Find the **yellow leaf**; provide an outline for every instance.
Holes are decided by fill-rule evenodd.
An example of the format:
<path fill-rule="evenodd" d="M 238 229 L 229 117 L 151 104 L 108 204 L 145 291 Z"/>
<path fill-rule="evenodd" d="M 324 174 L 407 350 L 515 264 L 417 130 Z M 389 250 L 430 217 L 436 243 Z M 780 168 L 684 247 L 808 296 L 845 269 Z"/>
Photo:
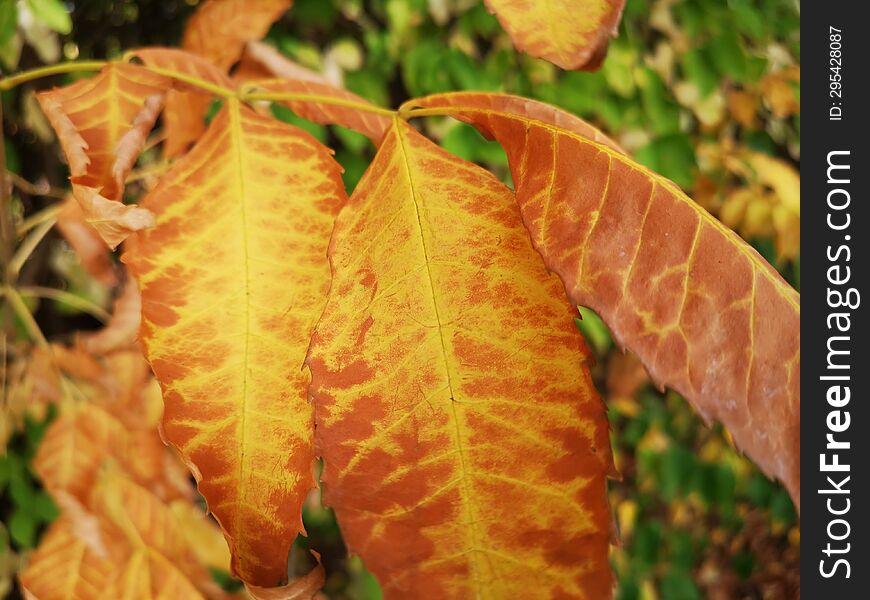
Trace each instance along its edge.
<path fill-rule="evenodd" d="M 516 48 L 538 58 L 543 58 L 564 69 L 594 69 L 599 66 L 606 52 L 609 37 L 615 36 L 624 5 L 624 0 L 583 0 L 579 1 L 553 0 L 543 3 L 532 0 L 486 0 L 487 5 L 510 35 Z"/>
<path fill-rule="evenodd" d="M 489 173 L 442 150 L 398 119 L 387 133 L 378 153 L 337 222 L 330 248 L 333 281 L 328 302 L 313 338 L 309 358 L 316 415 L 317 444 L 324 459 L 324 501 L 335 509 L 347 545 L 377 575 L 387 597 L 519 598 L 565 596 L 596 599 L 611 597 L 611 577 L 608 563 L 609 515 L 604 478 L 612 468 L 606 416 L 584 363 L 589 355 L 573 322 L 574 311 L 530 244 L 509 190 Z"/>
<path fill-rule="evenodd" d="M 114 561 L 96 554 L 85 542 L 76 536 L 68 520 L 62 517 L 51 525 L 42 538 L 39 546 L 30 559 L 28 566 L 20 575 L 20 582 L 26 598 L 42 600 L 95 600 L 102 598 L 106 587 L 113 578 L 118 566 Z"/>
<path fill-rule="evenodd" d="M 311 331 L 325 301 L 330 281 L 326 253 L 333 218 L 346 197 L 338 168 L 327 149 L 299 129 L 259 115 L 229 98 L 195 148 L 179 161 L 142 203 L 157 215 L 157 226 L 132 240 L 124 259 L 139 282 L 142 298 L 142 339 L 150 362 L 165 394 L 164 433 L 168 441 L 178 448 L 197 479 L 201 491 L 224 530 L 233 555 L 233 570 L 250 584 L 276 586 L 286 578 L 287 553 L 297 533 L 303 531 L 300 508 L 313 485 L 312 410 L 308 401 L 309 372 L 302 369 Z"/>
<path fill-rule="evenodd" d="M 739 446 L 769 475 L 782 480 L 799 506 L 800 474 L 800 297 L 755 250 L 682 193 L 675 184 L 601 144 L 551 123 L 475 104 L 460 106 L 436 97 L 412 100 L 416 106 L 441 107 L 441 111 L 471 122 L 487 135 L 499 141 L 506 150 L 524 223 L 549 269 L 561 276 L 572 302 L 593 308 L 609 326 L 616 340 L 639 356 L 656 384 L 669 386 L 684 395 L 705 418 L 719 420 L 729 428 Z"/>

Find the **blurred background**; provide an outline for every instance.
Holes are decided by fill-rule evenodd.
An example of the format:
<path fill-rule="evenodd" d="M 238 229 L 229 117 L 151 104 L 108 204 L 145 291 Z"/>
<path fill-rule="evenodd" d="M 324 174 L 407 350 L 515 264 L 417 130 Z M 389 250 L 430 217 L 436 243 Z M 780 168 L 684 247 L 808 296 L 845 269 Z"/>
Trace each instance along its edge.
<path fill-rule="evenodd" d="M 296 0 L 292 9 L 272 27 L 266 41 L 288 57 L 377 104 L 395 107 L 409 97 L 454 90 L 506 91 L 549 102 L 584 117 L 614 138 L 639 161 L 677 182 L 694 199 L 743 236 L 800 291 L 800 16 L 798 0 L 628 0 L 619 32 L 598 72 L 567 72 L 515 51 L 506 33 L 479 0 Z M 610 482 L 610 496 L 621 538 L 612 553 L 620 600 L 767 599 L 798 599 L 800 534 L 796 512 L 784 488 L 766 478 L 736 451 L 721 426 L 707 427 L 677 394 L 654 390 L 638 360 L 615 347 L 605 326 L 587 309 L 578 323 L 597 358 L 594 377 L 608 403 L 616 461 L 623 480 Z M 186 18 L 197 7 L 195 0 L 0 0 L 0 62 L 4 74 L 69 60 L 118 57 L 125 50 L 145 45 L 178 45 Z M 14 574 L 57 511 L 29 465 L 53 413 L 10 401 L 4 392 L 0 429 L 7 450 L 0 458 L 0 554 L 0 596 L 18 597 Z M 33 98 L 33 90 L 70 80 L 61 76 L 3 92 L 6 166 L 20 180 L 13 194 L 13 208 L 22 220 L 62 198 L 67 175 L 54 136 Z M 311 538 L 298 540 L 291 558 L 304 573 L 308 544 L 322 553 L 327 572 L 326 594 L 332 599 L 380 599 L 378 584 L 357 559 L 347 559 L 333 515 L 313 497 L 304 515 Z M 26 285 L 59 289 L 108 310 L 114 290 L 85 271 L 68 245 L 57 233 L 50 233 L 25 266 L 20 279 Z M 420 125 L 452 153 L 486 166 L 509 182 L 506 158 L 498 145 L 484 140 L 470 127 L 448 119 L 428 119 Z M 344 129 L 310 124 L 279 107 L 275 116 L 300 125 L 335 149 L 351 191 L 375 152 L 366 138 Z M 63 340 L 76 331 L 98 328 L 99 321 L 67 300 L 33 300 L 30 306 L 42 331 L 51 340 Z"/>

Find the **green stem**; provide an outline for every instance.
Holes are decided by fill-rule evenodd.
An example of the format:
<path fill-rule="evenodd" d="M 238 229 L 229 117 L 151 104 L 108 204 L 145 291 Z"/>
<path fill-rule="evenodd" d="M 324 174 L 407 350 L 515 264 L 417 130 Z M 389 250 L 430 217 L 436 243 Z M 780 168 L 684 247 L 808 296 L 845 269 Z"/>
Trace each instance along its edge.
<path fill-rule="evenodd" d="M 302 93 L 268 92 L 244 92 L 239 94 L 240 99 L 244 101 L 292 101 L 317 103 L 350 108 L 360 111 L 368 112 L 384 116 L 391 117 L 397 115 L 396 111 L 368 104 L 346 99 L 323 95 Z"/>
<path fill-rule="evenodd" d="M 19 294 L 24 297 L 35 297 L 54 300 L 64 303 L 74 308 L 90 314 L 102 322 L 107 322 L 111 316 L 105 309 L 85 299 L 65 291 L 41 286 L 23 286 L 18 288 Z"/>
<path fill-rule="evenodd" d="M 15 282 L 21 269 L 26 261 L 40 242 L 55 224 L 56 218 L 52 217 L 34 228 L 34 230 L 18 248 L 7 266 L 7 283 L 10 284 Z"/>
<path fill-rule="evenodd" d="M 49 348 L 48 342 L 29 310 L 19 294 L 15 289 L 9 286 L 0 288 L 0 293 L 5 296 L 14 313 L 19 317 L 32 340 L 41 348 Z"/>
<path fill-rule="evenodd" d="M 22 72 L 12 76 L 4 78 L 0 81 L 0 91 L 4 91 L 9 90 L 21 84 L 37 79 L 53 75 L 76 72 L 91 71 L 97 71 L 107 64 L 106 61 L 83 61 L 81 62 L 69 62 L 37 68 L 32 70 Z"/>

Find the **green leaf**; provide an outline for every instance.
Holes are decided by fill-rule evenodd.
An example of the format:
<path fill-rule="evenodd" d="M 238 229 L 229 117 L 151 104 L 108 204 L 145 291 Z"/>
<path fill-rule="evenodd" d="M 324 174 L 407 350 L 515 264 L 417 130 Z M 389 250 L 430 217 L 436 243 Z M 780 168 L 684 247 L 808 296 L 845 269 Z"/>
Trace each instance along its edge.
<path fill-rule="evenodd" d="M 25 548 L 31 548 L 35 545 L 36 525 L 36 521 L 30 513 L 21 509 L 17 509 L 13 511 L 8 523 L 8 527 L 11 538 L 17 546 Z"/>
<path fill-rule="evenodd" d="M 62 34 L 69 34 L 72 30 L 72 21 L 70 15 L 67 11 L 65 6 L 61 0 L 27 0 L 29 6 L 35 20 L 55 31 Z"/>
<path fill-rule="evenodd" d="M 16 0 L 0 0 L 0 47 L 5 46 L 12 38 L 17 30 L 17 26 L 18 14 Z"/>

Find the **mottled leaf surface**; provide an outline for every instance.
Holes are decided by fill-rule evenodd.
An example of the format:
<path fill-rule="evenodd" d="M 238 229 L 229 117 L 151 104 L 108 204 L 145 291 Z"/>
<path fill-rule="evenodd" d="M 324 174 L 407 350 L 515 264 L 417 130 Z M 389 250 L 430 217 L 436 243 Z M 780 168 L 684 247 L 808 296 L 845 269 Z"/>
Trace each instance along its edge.
<path fill-rule="evenodd" d="M 309 360 L 316 413 L 317 443 L 324 460 L 324 501 L 335 509 L 347 544 L 378 577 L 387 598 L 608 598 L 612 592 L 608 550 L 610 520 L 605 481 L 611 465 L 606 416 L 585 364 L 589 354 L 573 323 L 573 312 L 556 277 L 548 275 L 538 254 L 533 251 L 511 192 L 488 172 L 446 153 L 400 120 L 386 134 L 377 156 L 338 219 L 329 252 L 333 278 L 329 299 L 312 341 Z"/>
<path fill-rule="evenodd" d="M 730 429 L 736 443 L 769 475 L 784 481 L 797 505 L 800 497 L 800 295 L 751 247 L 694 202 L 673 183 L 603 145 L 547 122 L 497 110 L 455 106 L 450 109 L 502 144 L 507 152 L 523 220 L 549 269 L 559 275 L 573 301 L 597 310 L 621 343 L 639 356 L 657 384 L 669 386 L 683 394 L 706 419 L 720 421 Z M 424 98 L 414 104 L 434 106 Z"/>
<path fill-rule="evenodd" d="M 323 307 L 330 282 L 326 251 L 334 216 L 345 198 L 339 170 L 329 151 L 299 129 L 258 115 L 235 100 L 227 100 L 198 144 L 163 179 L 142 203 L 156 214 L 157 226 L 137 237 L 124 258 L 140 283 L 143 316 L 142 337 L 148 358 L 164 391 L 164 429 L 166 438 L 179 449 L 198 480 L 201 491 L 224 530 L 233 553 L 233 568 L 240 577 L 255 585 L 276 586 L 286 578 L 287 553 L 297 533 L 302 531 L 301 504 L 313 484 L 312 410 L 308 400 L 309 373 L 302 367 L 312 328 Z"/>
<path fill-rule="evenodd" d="M 516 48 L 538 58 L 542 58 L 564 69 L 594 69 L 602 62 L 610 37 L 615 35 L 626 0 L 548 0 L 544 2 L 533 0 L 485 0 L 489 9 L 495 13 L 502 25 L 509 34 Z"/>

